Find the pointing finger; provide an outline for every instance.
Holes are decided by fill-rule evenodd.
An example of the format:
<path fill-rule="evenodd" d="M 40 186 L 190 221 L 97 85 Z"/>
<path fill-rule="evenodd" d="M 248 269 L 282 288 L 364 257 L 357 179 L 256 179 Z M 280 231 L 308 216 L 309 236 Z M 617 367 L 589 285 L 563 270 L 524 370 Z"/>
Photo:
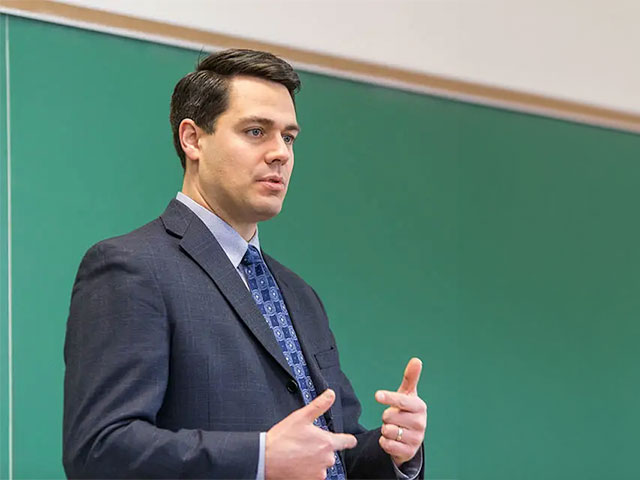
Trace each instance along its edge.
<path fill-rule="evenodd" d="M 355 436 L 349 434 L 335 433 L 330 433 L 331 437 L 331 442 L 333 446 L 333 450 L 336 451 L 354 448 L 357 444 L 357 440 Z"/>
<path fill-rule="evenodd" d="M 381 390 L 375 393 L 375 398 L 379 403 L 396 407 L 400 410 L 409 412 L 420 413 L 426 410 L 426 404 L 416 395 L 412 395 Z"/>
<path fill-rule="evenodd" d="M 300 416 L 306 421 L 312 423 L 315 419 L 319 417 L 329 410 L 335 401 L 336 396 L 334 390 L 328 389 L 304 407 L 298 410 Z"/>
<path fill-rule="evenodd" d="M 405 369 L 403 379 L 401 384 L 397 392 L 408 394 L 417 394 L 417 387 L 420 377 L 422 369 L 422 361 L 414 356 L 408 363 Z"/>

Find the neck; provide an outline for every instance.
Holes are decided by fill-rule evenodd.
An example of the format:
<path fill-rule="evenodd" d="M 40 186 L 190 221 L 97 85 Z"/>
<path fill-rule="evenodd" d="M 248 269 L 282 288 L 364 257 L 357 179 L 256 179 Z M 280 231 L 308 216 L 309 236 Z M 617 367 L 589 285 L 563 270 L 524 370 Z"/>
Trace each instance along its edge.
<path fill-rule="evenodd" d="M 236 221 L 221 208 L 208 201 L 197 188 L 190 188 L 184 183 L 181 192 L 188 196 L 197 203 L 213 213 L 228 224 L 248 242 L 249 242 L 256 232 L 257 224 Z"/>

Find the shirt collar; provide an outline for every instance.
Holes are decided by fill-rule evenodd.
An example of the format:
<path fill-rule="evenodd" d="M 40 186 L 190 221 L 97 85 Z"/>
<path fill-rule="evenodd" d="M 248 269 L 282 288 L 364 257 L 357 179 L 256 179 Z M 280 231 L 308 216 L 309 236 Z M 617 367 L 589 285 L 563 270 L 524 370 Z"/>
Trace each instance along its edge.
<path fill-rule="evenodd" d="M 245 254 L 249 244 L 254 246 L 261 254 L 257 227 L 254 235 L 248 242 L 235 230 L 227 223 L 212 212 L 196 202 L 184 193 L 178 192 L 175 198 L 189 208 L 207 227 L 216 239 L 235 268 L 239 266 L 241 261 Z"/>

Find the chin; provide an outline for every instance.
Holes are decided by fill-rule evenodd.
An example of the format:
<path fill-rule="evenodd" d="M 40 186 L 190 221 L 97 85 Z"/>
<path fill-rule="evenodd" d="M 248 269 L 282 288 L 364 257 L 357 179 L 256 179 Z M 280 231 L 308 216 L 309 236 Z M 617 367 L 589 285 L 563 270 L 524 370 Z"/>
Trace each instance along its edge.
<path fill-rule="evenodd" d="M 281 212 L 282 208 L 282 203 L 280 202 L 277 204 L 264 205 L 257 206 L 254 210 L 254 214 L 257 222 L 265 221 L 270 219 L 276 216 Z"/>

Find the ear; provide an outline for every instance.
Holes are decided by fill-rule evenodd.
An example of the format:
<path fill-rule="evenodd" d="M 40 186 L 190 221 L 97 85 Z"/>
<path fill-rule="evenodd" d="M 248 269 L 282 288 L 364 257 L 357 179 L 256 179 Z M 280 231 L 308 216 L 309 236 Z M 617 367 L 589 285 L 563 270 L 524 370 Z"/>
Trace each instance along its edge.
<path fill-rule="evenodd" d="M 195 123 L 192 119 L 186 118 L 181 121 L 179 128 L 179 139 L 187 160 L 196 161 L 200 158 L 201 150 L 200 151 L 199 138 L 203 132 Z"/>

